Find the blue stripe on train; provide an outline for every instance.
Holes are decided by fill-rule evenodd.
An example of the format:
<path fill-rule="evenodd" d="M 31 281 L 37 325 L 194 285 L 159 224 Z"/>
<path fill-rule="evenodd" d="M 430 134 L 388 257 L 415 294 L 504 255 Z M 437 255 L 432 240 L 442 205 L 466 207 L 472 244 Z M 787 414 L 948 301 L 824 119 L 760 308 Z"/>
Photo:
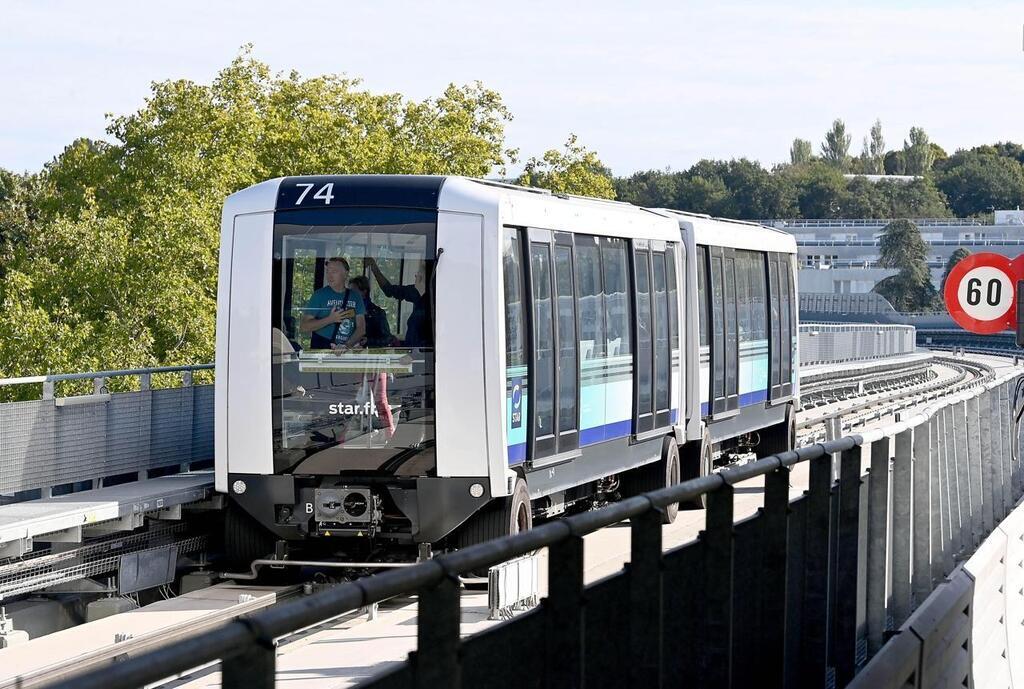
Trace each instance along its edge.
<path fill-rule="evenodd" d="M 626 420 L 591 428 L 580 430 L 580 446 L 584 447 L 608 440 L 612 440 L 628 436 L 632 430 L 632 420 Z M 520 443 L 508 447 L 507 453 L 509 465 L 520 463 L 526 460 L 526 443 Z M 676 423 L 679 415 L 677 409 L 672 409 L 671 414 L 671 423 Z"/>
<path fill-rule="evenodd" d="M 764 389 L 739 395 L 739 406 L 744 407 L 766 401 L 768 397 L 767 389 Z M 709 415 L 709 402 L 701 402 L 701 417 Z"/>

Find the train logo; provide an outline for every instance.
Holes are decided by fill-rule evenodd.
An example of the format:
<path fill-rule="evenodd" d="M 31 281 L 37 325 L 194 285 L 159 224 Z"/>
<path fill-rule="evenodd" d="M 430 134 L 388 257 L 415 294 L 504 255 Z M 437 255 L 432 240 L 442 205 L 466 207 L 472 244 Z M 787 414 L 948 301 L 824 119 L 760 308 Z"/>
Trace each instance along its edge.
<path fill-rule="evenodd" d="M 511 394 L 512 409 L 511 412 L 511 422 L 512 428 L 520 428 L 522 423 L 522 383 L 521 379 L 515 379 L 513 383 Z"/>

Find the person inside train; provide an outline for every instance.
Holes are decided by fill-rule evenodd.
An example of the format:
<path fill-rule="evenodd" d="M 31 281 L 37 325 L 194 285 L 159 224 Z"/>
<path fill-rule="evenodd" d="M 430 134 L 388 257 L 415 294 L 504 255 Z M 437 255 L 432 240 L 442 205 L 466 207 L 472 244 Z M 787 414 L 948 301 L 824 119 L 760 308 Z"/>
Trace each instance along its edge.
<path fill-rule="evenodd" d="M 349 263 L 344 257 L 333 257 L 327 260 L 325 274 L 326 284 L 313 293 L 307 305 L 300 326 L 301 331 L 311 333 L 311 349 L 330 349 L 343 350 L 358 346 L 366 332 L 365 306 L 360 291 L 348 287 Z"/>
<path fill-rule="evenodd" d="M 390 328 L 386 312 L 378 305 L 372 302 L 370 294 L 370 284 L 368 278 L 360 275 L 349 279 L 349 287 L 358 291 L 362 297 L 365 308 L 366 333 L 362 343 L 368 347 L 387 347 L 396 345 L 399 341 L 393 335 Z"/>
<path fill-rule="evenodd" d="M 429 275 L 426 262 L 421 262 L 414 278 L 414 285 L 393 285 L 383 273 L 373 257 L 368 257 L 365 261 L 365 265 L 370 268 L 385 295 L 391 298 L 412 302 L 413 307 L 406 324 L 405 338 L 403 344 L 408 347 L 431 347 L 433 343 L 431 304 L 429 289 Z"/>

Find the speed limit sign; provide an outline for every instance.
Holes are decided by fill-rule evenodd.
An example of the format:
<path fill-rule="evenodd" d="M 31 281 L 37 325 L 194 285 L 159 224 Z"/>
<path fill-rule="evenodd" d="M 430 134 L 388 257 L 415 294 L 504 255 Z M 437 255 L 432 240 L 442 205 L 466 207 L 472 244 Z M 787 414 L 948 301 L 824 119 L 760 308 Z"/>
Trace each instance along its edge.
<path fill-rule="evenodd" d="M 944 299 L 948 311 L 958 325 L 969 331 L 980 334 L 992 334 L 1016 328 L 1016 297 L 1017 271 L 1011 259 L 1001 255 L 990 253 L 980 253 L 968 256 L 955 265 L 947 278 L 944 290 Z"/>

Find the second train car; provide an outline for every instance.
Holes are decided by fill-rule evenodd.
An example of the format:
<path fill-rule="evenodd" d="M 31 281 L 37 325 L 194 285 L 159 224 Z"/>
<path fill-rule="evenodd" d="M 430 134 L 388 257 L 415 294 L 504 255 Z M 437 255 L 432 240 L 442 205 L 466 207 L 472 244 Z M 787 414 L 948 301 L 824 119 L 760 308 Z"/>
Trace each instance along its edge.
<path fill-rule="evenodd" d="M 273 541 L 302 542 L 350 552 L 360 543 L 398 543 L 456 547 L 529 528 L 535 516 L 551 516 L 702 475 L 735 453 L 767 455 L 791 447 L 797 387 L 795 245 L 792 236 L 767 227 L 458 177 L 404 176 L 310 176 L 273 179 L 229 196 L 223 211 L 217 325 L 216 488 L 230 496 L 226 547 L 236 561 L 261 557 Z"/>

